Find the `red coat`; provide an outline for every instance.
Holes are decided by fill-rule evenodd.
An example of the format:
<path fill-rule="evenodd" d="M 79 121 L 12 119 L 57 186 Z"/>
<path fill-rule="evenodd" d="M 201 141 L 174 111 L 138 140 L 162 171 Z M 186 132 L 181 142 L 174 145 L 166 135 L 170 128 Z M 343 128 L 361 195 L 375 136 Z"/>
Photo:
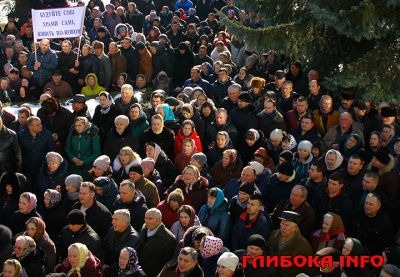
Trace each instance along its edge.
<path fill-rule="evenodd" d="M 157 210 L 158 209 L 161 211 L 162 215 L 162 221 L 167 228 L 170 229 L 175 222 L 179 220 L 177 211 L 173 211 L 169 206 L 167 201 L 167 197 L 166 200 L 161 201 L 157 206 Z"/>
<path fill-rule="evenodd" d="M 187 137 L 182 134 L 182 130 L 180 129 L 176 135 L 175 138 L 175 154 L 177 154 L 181 152 L 182 151 L 182 147 L 183 141 L 184 140 L 188 138 L 192 139 L 195 141 L 197 149 L 198 152 L 202 152 L 202 144 L 200 139 L 198 135 L 196 130 L 194 129 L 191 135 Z"/>
<path fill-rule="evenodd" d="M 81 269 L 81 276 L 88 277 L 102 277 L 101 266 L 101 261 L 89 251 L 89 253 L 88 251 L 89 256 L 85 264 Z M 67 257 L 62 263 L 61 270 L 62 272 L 66 274 L 71 270 L 71 266 L 69 261 Z M 71 275 L 72 276 L 74 277 L 78 275 Z"/>
<path fill-rule="evenodd" d="M 188 156 L 187 156 L 181 153 L 183 152 L 178 153 L 175 157 L 175 161 L 174 162 L 175 168 L 176 168 L 178 173 L 182 173 L 184 168 L 188 165 L 190 164 L 191 157 L 196 153 L 199 151 L 195 150 Z"/>

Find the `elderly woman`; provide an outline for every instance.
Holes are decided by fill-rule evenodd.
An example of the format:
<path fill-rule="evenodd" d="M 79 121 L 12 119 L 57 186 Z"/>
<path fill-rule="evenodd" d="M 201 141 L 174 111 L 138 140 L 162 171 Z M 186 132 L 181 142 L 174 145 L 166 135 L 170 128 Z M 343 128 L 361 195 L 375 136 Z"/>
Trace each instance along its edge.
<path fill-rule="evenodd" d="M 207 152 L 207 163 L 210 169 L 211 168 L 212 168 L 215 163 L 222 158 L 222 154 L 225 150 L 229 149 L 233 149 L 233 145 L 231 141 L 228 133 L 224 131 L 219 131 L 216 136 L 215 141 L 213 144 L 212 148 Z"/>
<path fill-rule="evenodd" d="M 100 143 L 98 134 L 99 130 L 96 125 L 90 123 L 86 117 L 77 117 L 74 121 L 74 126 L 68 136 L 65 147 L 65 154 L 69 161 L 69 172 L 75 174 L 80 174 L 85 181 L 89 179 L 88 171 L 91 169 L 92 165 L 96 158 L 100 156 L 101 152 Z"/>
<path fill-rule="evenodd" d="M 240 178 L 243 165 L 241 160 L 237 156 L 237 151 L 233 149 L 228 149 L 223 152 L 221 159 L 213 165 L 213 166 L 210 170 L 210 175 L 214 180 L 217 187 L 224 189 L 229 180 L 233 178 Z"/>
<path fill-rule="evenodd" d="M 191 159 L 194 154 L 198 153 L 196 142 L 192 139 L 188 138 L 183 141 L 183 144 L 181 152 L 176 155 L 174 164 L 178 172 L 182 172 L 182 171 L 186 166 L 190 164 Z"/>
<path fill-rule="evenodd" d="M 334 213 L 328 213 L 324 215 L 323 220 L 322 229 L 318 230 L 311 236 L 310 240 L 310 244 L 314 252 L 315 253 L 324 248 L 329 246 L 340 250 L 344 243 L 347 236 L 344 234 L 345 230 L 342 220 L 340 216 Z"/>
<path fill-rule="evenodd" d="M 114 121 L 115 127 L 107 134 L 107 138 L 104 149 L 104 154 L 113 159 L 117 156 L 121 148 L 128 146 L 134 151 L 137 152 L 139 147 L 138 142 L 138 138 L 132 131 L 132 127 L 129 122 L 129 118 L 125 115 L 121 115 L 116 117 Z"/>
<path fill-rule="evenodd" d="M 332 98 L 328 95 L 323 95 L 320 100 L 319 105 L 319 109 L 313 111 L 315 120 L 314 121 L 319 134 L 323 137 L 327 132 L 329 128 L 339 123 L 339 115 L 338 111 L 334 110 L 333 107 L 333 102 Z"/>
<path fill-rule="evenodd" d="M 196 167 L 192 165 L 187 165 L 180 176 L 176 180 L 168 189 L 164 194 L 167 195 L 171 192 L 177 188 L 179 188 L 182 190 L 184 197 L 184 203 L 193 207 L 196 211 L 200 211 L 201 207 L 207 202 L 207 192 L 208 182 L 205 178 L 200 176 L 200 172 Z"/>
<path fill-rule="evenodd" d="M 151 123 L 151 127 L 144 132 L 143 139 L 144 142 L 153 142 L 160 146 L 162 150 L 166 153 L 169 159 L 174 159 L 174 143 L 175 145 L 174 136 L 174 132 L 170 129 L 164 126 L 163 116 L 156 114 L 152 116 Z"/>
<path fill-rule="evenodd" d="M 177 134 L 181 126 L 180 127 L 179 121 L 175 116 L 175 115 L 172 109 L 169 105 L 170 104 L 159 104 L 155 109 L 156 113 L 160 115 L 163 118 L 164 126 L 170 129 L 175 133 L 173 134 Z"/>
<path fill-rule="evenodd" d="M 11 258 L 18 260 L 26 272 L 29 277 L 43 277 L 45 274 L 45 266 L 44 268 L 45 260 L 45 252 L 41 249 L 36 247 L 36 244 L 33 238 L 25 235 L 17 236 L 14 246 L 14 252 Z"/>
<path fill-rule="evenodd" d="M 332 149 L 330 149 L 325 155 L 325 163 L 327 167 L 326 177 L 329 178 L 330 175 L 334 172 L 344 167 L 343 165 L 344 159 L 342 155 L 339 151 Z"/>
<path fill-rule="evenodd" d="M 51 189 L 47 189 L 44 194 L 44 206 L 41 211 L 42 217 L 47 226 L 46 230 L 51 240 L 56 241 L 57 240 L 62 228 L 67 225 L 66 219 L 67 215 L 66 209 L 62 202 L 62 197 L 61 193 L 56 190 Z"/>
<path fill-rule="evenodd" d="M 42 165 L 36 180 L 36 185 L 39 204 L 43 202 L 42 194 L 48 189 L 56 189 L 57 186 L 63 184 L 65 179 L 69 175 L 68 171 L 68 163 L 59 153 L 55 152 L 50 152 L 46 154 L 46 161 L 44 161 Z"/>
<path fill-rule="evenodd" d="M 2 272 L 0 275 L 2 277 L 27 277 L 27 275 L 25 271 L 23 269 L 19 261 L 15 259 L 10 259 L 6 260 L 3 266 Z"/>
<path fill-rule="evenodd" d="M 113 176 L 116 181 L 118 184 L 124 180 L 129 178 L 129 168 L 133 165 L 140 165 L 141 163 L 141 157 L 128 146 L 126 146 L 122 148 L 121 149 L 116 157 L 113 162 Z"/>
<path fill-rule="evenodd" d="M 56 264 L 56 250 L 54 242 L 50 238 L 46 231 L 46 226 L 45 222 L 41 219 L 37 217 L 30 217 L 26 223 L 26 231 L 24 234 L 34 239 L 35 243 L 36 243 L 36 247 L 42 249 L 46 253 L 45 262 L 44 267 L 45 265 L 45 272 L 48 273 L 53 272 L 54 268 Z"/>
<path fill-rule="evenodd" d="M 129 116 L 130 124 L 132 127 L 132 131 L 138 138 L 138 143 L 139 145 L 143 145 L 143 136 L 144 132 L 150 125 L 148 121 L 147 122 L 147 117 L 143 110 L 141 105 L 139 103 L 131 104 Z"/>
<path fill-rule="evenodd" d="M 114 265 L 110 268 L 110 272 L 106 275 L 102 275 L 105 276 L 128 277 L 145 277 L 147 276 L 139 264 L 138 256 L 136 250 L 131 247 L 125 247 L 120 251 L 119 256 L 119 263 Z"/>
<path fill-rule="evenodd" d="M 177 240 L 177 244 L 183 237 L 183 236 L 188 229 L 193 226 L 201 226 L 199 219 L 196 214 L 196 213 L 192 207 L 188 205 L 182 205 L 178 210 L 178 216 L 179 220 L 174 223 L 171 228 L 171 231 L 175 236 Z"/>
<path fill-rule="evenodd" d="M 10 222 L 12 222 L 13 223 L 9 226 L 14 235 L 22 232 L 25 231 L 25 222 L 31 217 L 37 217 L 41 218 L 41 215 L 36 211 L 37 201 L 36 195 L 32 193 L 28 192 L 25 192 L 20 195 L 19 200 L 19 210 L 15 212 L 14 213 L 11 217 Z"/>
<path fill-rule="evenodd" d="M 365 251 L 361 243 L 358 239 L 354 238 L 346 238 L 342 250 L 342 254 L 347 260 L 347 257 L 356 258 L 363 255 L 366 255 Z M 350 266 L 346 266 L 342 267 L 342 271 L 346 274 L 346 276 L 352 277 L 363 276 L 367 277 L 372 276 L 370 269 L 366 266 L 367 267 L 361 267 L 349 265 Z"/>
<path fill-rule="evenodd" d="M 195 141 L 198 152 L 202 152 L 202 146 L 200 138 L 197 133 L 197 130 L 195 129 L 195 125 L 193 121 L 189 119 L 183 121 L 181 129 L 178 132 L 175 137 L 175 152 L 176 154 L 181 152 L 182 150 L 182 145 L 184 140 L 190 138 L 188 139 L 192 139 Z"/>
<path fill-rule="evenodd" d="M 107 134 L 111 129 L 114 125 L 114 120 L 119 114 L 117 106 L 116 106 L 112 97 L 108 92 L 104 91 L 99 94 L 99 105 L 96 106 L 92 121 L 92 123 L 99 127 L 99 134 L 102 148 L 103 150 L 106 140 Z"/>
<path fill-rule="evenodd" d="M 69 246 L 68 251 L 68 256 L 62 263 L 61 268 L 61 272 L 65 273 L 68 276 L 76 277 L 80 276 L 97 277 L 102 277 L 101 268 L 101 263 L 99 259 L 95 256 L 88 250 L 87 246 L 81 243 L 74 243 Z"/>

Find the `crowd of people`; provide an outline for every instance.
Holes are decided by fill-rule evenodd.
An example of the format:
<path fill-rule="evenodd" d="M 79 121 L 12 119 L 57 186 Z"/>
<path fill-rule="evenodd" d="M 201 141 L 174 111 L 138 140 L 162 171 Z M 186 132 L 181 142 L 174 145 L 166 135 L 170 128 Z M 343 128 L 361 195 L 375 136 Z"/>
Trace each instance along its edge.
<path fill-rule="evenodd" d="M 343 89 L 338 100 L 323 88 L 317 68 L 304 73 L 299 62 L 285 63 L 274 50 L 261 54 L 251 50 L 251 42 L 239 41 L 219 24 L 213 8 L 251 28 L 263 27 L 261 18 L 235 6 L 233 0 L 126 1 L 115 0 L 105 6 L 100 0 L 89 0 L 82 37 L 57 41 L 47 38 L 34 45 L 32 20 L 21 25 L 11 13 L 1 39 L 0 78 L 0 259 L 3 277 L 82 276 L 217 276 L 222 277 L 265 276 L 400 276 L 400 218 L 397 211 L 400 207 L 400 127 L 397 123 L 397 108 L 389 102 L 376 103 L 352 89 Z M 256 257 L 261 255 L 276 256 L 310 256 L 330 257 L 334 263 L 326 267 L 304 266 L 258 266 Z M 382 254 L 384 262 L 381 267 L 338 264 L 343 260 Z M 31 6 L 36 9 L 68 6 L 68 1 L 32 1 Z M 5 103 L 20 103 L 17 118 L 6 110 Z M 100 100 L 93 114 L 89 113 L 86 100 L 96 97 Z M 135 91 L 149 94 L 149 105 L 136 98 Z M 29 102 L 40 101 L 41 107 L 34 115 Z M 60 99 L 72 102 L 73 112 L 63 106 Z"/>

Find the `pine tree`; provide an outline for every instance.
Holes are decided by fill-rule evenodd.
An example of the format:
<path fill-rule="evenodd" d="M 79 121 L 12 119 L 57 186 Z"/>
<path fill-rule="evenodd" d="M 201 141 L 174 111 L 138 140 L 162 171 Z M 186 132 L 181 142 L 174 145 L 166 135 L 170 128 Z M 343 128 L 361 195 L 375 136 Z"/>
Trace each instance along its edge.
<path fill-rule="evenodd" d="M 344 88 L 351 87 L 358 88 L 360 96 L 364 95 L 378 101 L 383 100 L 398 104 L 400 92 L 399 80 L 400 76 L 400 59 L 399 55 L 400 37 L 400 0 L 335 0 L 331 1 L 321 0 L 236 0 L 235 5 L 245 8 L 246 12 L 254 12 L 264 20 L 266 27 L 254 30 L 244 26 L 240 22 L 230 21 L 220 12 L 221 23 L 226 26 L 227 30 L 238 38 L 247 42 L 251 48 L 263 53 L 273 48 L 279 53 L 287 55 L 291 61 L 300 61 L 305 69 L 316 68 L 325 78 L 324 86 L 334 92 L 340 87 Z"/>

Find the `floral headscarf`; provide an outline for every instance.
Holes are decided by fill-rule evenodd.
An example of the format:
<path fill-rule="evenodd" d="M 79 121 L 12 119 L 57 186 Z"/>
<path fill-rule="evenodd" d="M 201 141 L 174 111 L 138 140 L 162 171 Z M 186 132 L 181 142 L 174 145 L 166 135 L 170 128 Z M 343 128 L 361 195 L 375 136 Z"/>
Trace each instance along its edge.
<path fill-rule="evenodd" d="M 24 259 L 26 257 L 31 253 L 35 251 L 36 249 L 36 244 L 33 238 L 30 237 L 25 235 L 21 235 L 23 236 L 19 236 L 17 239 L 18 241 L 18 238 L 22 237 L 25 239 L 25 243 L 23 251 L 21 255 L 18 259 L 20 261 Z"/>
<path fill-rule="evenodd" d="M 223 246 L 223 243 L 221 239 L 216 237 L 208 236 L 207 236 L 203 238 L 202 245 L 203 245 L 200 249 L 201 256 L 204 258 L 206 258 L 214 256 L 220 252 Z"/>
<path fill-rule="evenodd" d="M 48 194 L 50 198 L 49 209 L 53 208 L 57 206 L 61 203 L 61 193 L 56 190 L 51 189 L 47 189 L 45 193 L 46 194 Z"/>
<path fill-rule="evenodd" d="M 80 271 L 81 269 L 85 264 L 88 258 L 89 251 L 86 245 L 85 245 L 81 243 L 73 243 L 75 244 L 71 244 L 68 249 L 69 250 L 72 248 L 70 247 L 75 247 L 78 249 L 79 257 L 79 263 L 78 267 L 72 267 L 72 264 L 70 270 L 67 274 L 67 276 L 73 276 L 76 271 L 77 276 L 80 277 L 81 277 L 81 273 Z"/>
<path fill-rule="evenodd" d="M 33 224 L 36 226 L 36 230 L 34 235 L 31 237 L 35 240 L 33 241 L 37 241 L 44 235 L 46 227 L 45 222 L 41 219 L 37 217 L 32 217 L 28 219 L 26 223 L 26 228 L 28 228 L 28 224 L 32 223 Z"/>
<path fill-rule="evenodd" d="M 126 247 L 122 249 L 121 252 L 124 250 L 129 252 L 129 260 L 124 270 L 119 268 L 117 277 L 118 276 L 125 276 L 129 274 L 132 274 L 136 272 L 141 270 L 141 265 L 140 267 L 137 253 L 134 248 L 130 247 Z"/>

